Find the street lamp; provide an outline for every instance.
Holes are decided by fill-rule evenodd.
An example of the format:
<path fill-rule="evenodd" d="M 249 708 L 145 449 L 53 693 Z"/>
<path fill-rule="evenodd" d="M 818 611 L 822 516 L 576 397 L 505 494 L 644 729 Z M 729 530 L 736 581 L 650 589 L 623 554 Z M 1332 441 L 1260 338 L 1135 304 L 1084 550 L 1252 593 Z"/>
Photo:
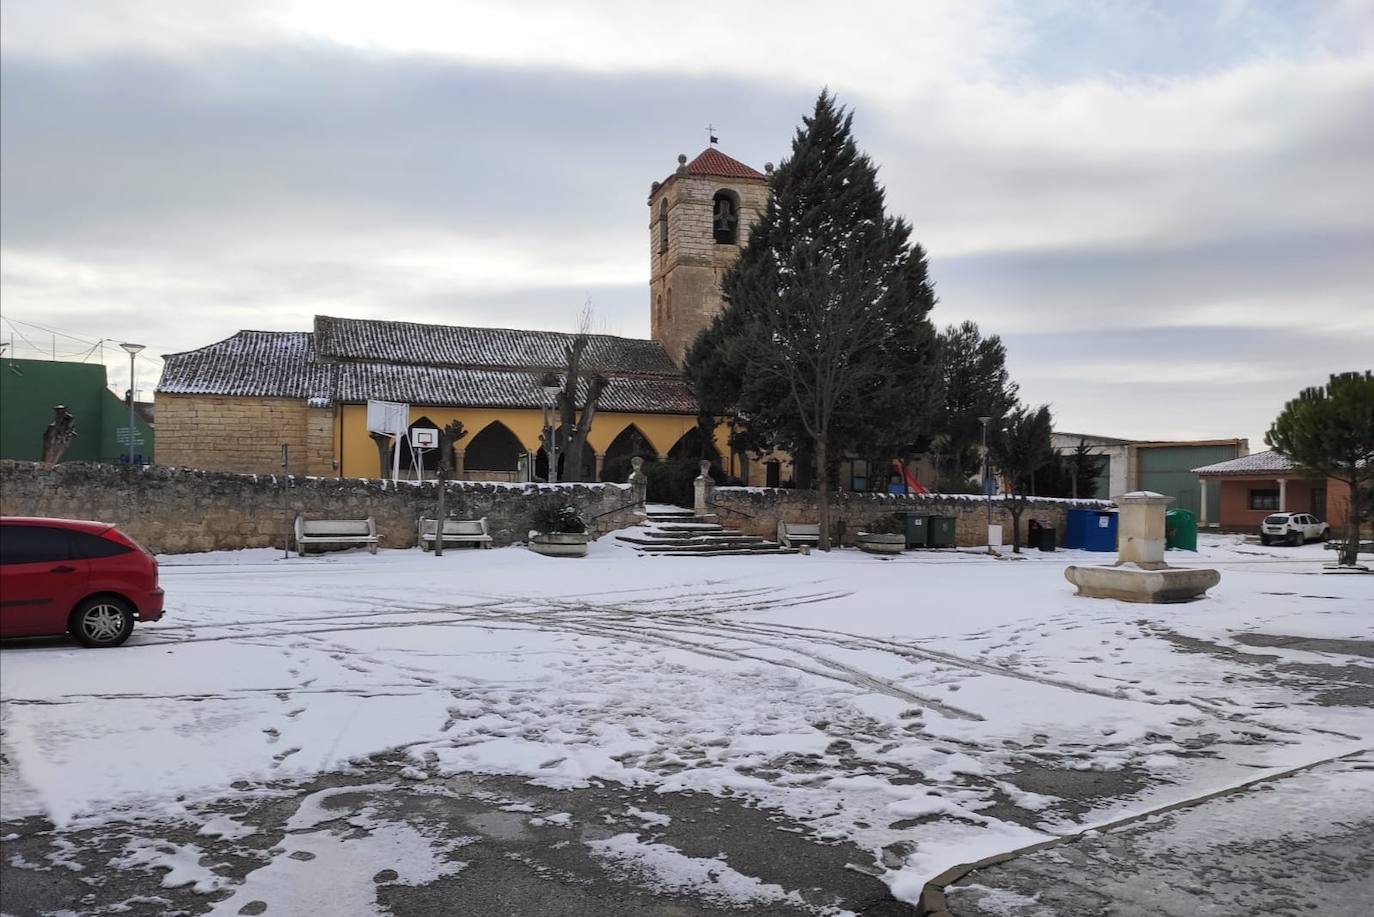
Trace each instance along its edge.
<path fill-rule="evenodd" d="M 562 383 L 556 373 L 548 372 L 542 377 L 540 385 L 547 398 L 542 404 L 544 424 L 544 439 L 548 460 L 547 483 L 558 484 L 557 459 L 557 449 L 553 427 L 551 423 L 549 411 L 550 401 L 556 402 L 557 395 L 562 389 Z"/>
<path fill-rule="evenodd" d="M 130 358 L 129 412 L 128 433 L 129 464 L 134 464 L 134 444 L 136 431 L 134 402 L 135 398 L 135 359 L 137 354 L 144 349 L 145 345 L 134 343 L 121 343 L 120 347 L 128 353 Z"/>
<path fill-rule="evenodd" d="M 991 416 L 979 416 L 978 419 L 982 426 L 982 483 L 987 502 L 988 549 L 991 554 L 992 546 L 991 530 L 992 524 L 992 505 L 991 498 L 992 492 L 989 479 L 987 439 L 988 425 L 991 420 Z"/>

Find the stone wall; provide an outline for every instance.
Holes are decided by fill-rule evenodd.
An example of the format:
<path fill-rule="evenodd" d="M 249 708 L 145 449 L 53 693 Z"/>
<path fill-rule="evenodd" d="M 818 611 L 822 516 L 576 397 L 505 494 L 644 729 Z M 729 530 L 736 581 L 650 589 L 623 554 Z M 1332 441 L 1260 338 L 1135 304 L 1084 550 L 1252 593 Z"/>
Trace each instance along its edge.
<path fill-rule="evenodd" d="M 271 474 L 281 472 L 281 444 L 288 444 L 291 469 L 306 474 L 326 475 L 334 473 L 334 411 L 330 408 L 310 408 L 303 399 L 251 398 L 205 395 L 172 395 L 160 392 L 155 395 L 159 464 L 214 470 Z"/>
<path fill-rule="evenodd" d="M 985 545 L 988 520 L 988 499 L 975 495 L 901 495 L 848 492 L 832 494 L 832 521 L 844 523 L 843 543 L 852 544 L 856 533 L 883 515 L 899 511 L 952 516 L 956 519 L 956 539 L 959 546 Z M 783 489 L 720 487 L 713 491 L 713 510 L 723 525 L 771 539 L 776 536 L 778 521 L 815 524 L 818 517 L 818 504 L 816 491 Z M 1032 498 L 1020 518 L 1023 545 L 1029 521 L 1035 519 L 1055 527 L 1058 541 L 1062 545 L 1066 529 L 1066 511 L 1071 508 L 1097 508 L 1111 505 L 1102 501 Z M 1012 521 L 999 496 L 992 499 L 992 524 L 1003 525 L 1003 544 L 1012 544 Z"/>
<path fill-rule="evenodd" d="M 282 547 L 297 513 L 313 519 L 375 517 L 384 548 L 406 548 L 417 544 L 417 519 L 435 514 L 437 482 L 394 484 L 388 481 L 223 473 L 155 466 L 144 468 L 88 463 L 43 464 L 0 460 L 0 510 L 1 514 L 89 519 L 112 522 L 156 553 L 177 553 L 257 547 Z M 450 481 L 446 498 L 449 514 L 463 518 L 487 517 L 489 530 L 498 546 L 526 540 L 529 514 L 539 499 L 554 492 L 574 500 L 598 535 L 637 523 L 628 484 L 519 485 Z"/>

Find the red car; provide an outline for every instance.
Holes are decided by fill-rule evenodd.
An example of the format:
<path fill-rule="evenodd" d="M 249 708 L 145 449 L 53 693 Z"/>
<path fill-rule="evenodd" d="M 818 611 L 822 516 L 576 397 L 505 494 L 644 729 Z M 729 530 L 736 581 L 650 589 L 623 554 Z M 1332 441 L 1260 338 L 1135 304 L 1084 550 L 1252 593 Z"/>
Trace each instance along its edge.
<path fill-rule="evenodd" d="M 116 647 L 128 638 L 136 621 L 158 621 L 163 615 L 164 591 L 158 585 L 158 561 L 135 541 L 108 523 L 44 518 L 4 517 L 0 519 L 0 638 L 69 633 L 86 647 Z"/>

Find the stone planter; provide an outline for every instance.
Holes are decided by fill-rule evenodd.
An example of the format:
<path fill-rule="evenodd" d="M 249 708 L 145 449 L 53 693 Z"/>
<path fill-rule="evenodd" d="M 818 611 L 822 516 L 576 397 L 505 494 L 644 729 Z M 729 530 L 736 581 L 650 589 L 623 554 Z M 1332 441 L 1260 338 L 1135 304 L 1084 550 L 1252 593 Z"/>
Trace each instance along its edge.
<path fill-rule="evenodd" d="M 546 533 L 530 532 L 529 545 L 531 550 L 546 556 L 565 557 L 585 557 L 588 552 L 588 545 L 592 536 L 588 533 Z"/>
<path fill-rule="evenodd" d="M 878 554 L 899 554 L 906 548 L 906 538 L 905 533 L 869 533 L 860 531 L 857 535 L 856 544 L 862 551 Z"/>

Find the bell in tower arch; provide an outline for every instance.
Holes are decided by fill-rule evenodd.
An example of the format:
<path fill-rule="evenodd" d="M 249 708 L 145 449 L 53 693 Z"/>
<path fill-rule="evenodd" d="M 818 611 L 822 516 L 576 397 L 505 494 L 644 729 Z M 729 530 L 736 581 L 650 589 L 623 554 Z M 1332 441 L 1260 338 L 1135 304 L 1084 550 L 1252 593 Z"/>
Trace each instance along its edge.
<path fill-rule="evenodd" d="M 714 239 L 717 244 L 728 244 L 733 245 L 738 243 L 738 200 L 732 192 L 725 190 L 721 190 L 716 193 L 713 200 L 713 217 Z"/>

